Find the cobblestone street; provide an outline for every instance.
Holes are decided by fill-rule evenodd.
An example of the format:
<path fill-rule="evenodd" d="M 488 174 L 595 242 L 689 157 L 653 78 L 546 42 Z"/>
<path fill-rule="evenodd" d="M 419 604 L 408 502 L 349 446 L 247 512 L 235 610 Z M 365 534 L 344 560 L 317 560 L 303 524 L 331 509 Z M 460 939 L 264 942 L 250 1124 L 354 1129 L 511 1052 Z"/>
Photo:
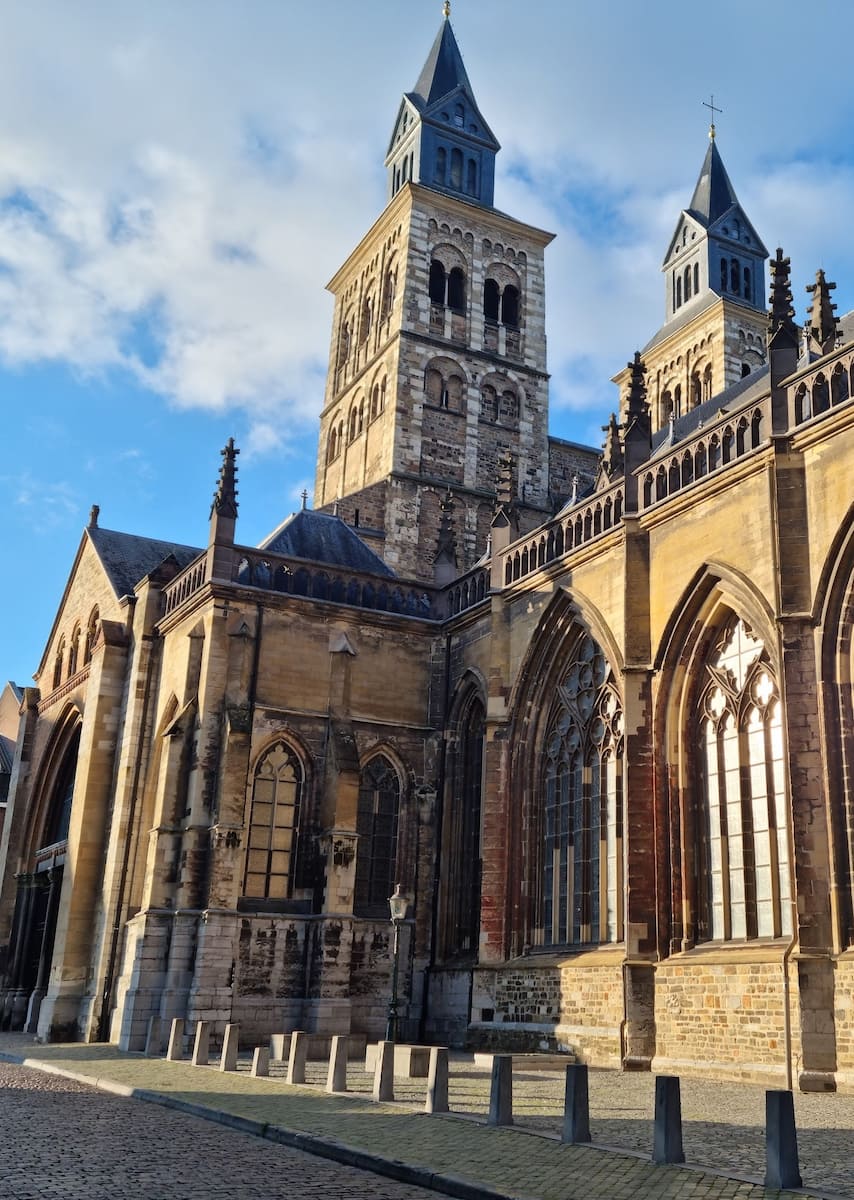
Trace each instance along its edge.
<path fill-rule="evenodd" d="M 76 1082 L 0 1062 L 0 1196 L 5 1200 L 115 1200 L 129 1196 L 135 1200 L 277 1200 L 321 1197 L 327 1200 L 422 1200 L 434 1194 L 330 1162 L 158 1106 L 106 1095 Z"/>

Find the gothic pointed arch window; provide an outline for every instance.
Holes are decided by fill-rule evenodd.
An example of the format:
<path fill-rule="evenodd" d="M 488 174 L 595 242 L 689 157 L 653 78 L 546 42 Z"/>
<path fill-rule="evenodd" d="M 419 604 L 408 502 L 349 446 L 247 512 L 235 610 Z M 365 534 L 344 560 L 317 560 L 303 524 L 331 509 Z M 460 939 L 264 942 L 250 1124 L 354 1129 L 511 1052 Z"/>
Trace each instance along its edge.
<path fill-rule="evenodd" d="M 440 890 L 440 953 L 443 960 L 476 959 L 479 938 L 481 885 L 481 830 L 485 721 L 485 705 L 473 689 L 462 704 L 456 726 L 456 737 L 451 747 L 450 779 L 442 830 L 442 876 Z"/>
<path fill-rule="evenodd" d="M 263 900 L 285 900 L 291 894 L 304 776 L 302 765 L 293 750 L 284 740 L 278 740 L 260 758 L 254 771 L 248 817 L 248 842 L 243 895 L 249 898 Z"/>
<path fill-rule="evenodd" d="M 696 296 L 699 292 L 700 288 L 699 275 L 699 263 L 695 262 L 693 266 L 693 291 Z"/>
<path fill-rule="evenodd" d="M 82 727 L 78 724 L 71 737 L 63 757 L 52 791 L 40 840 L 40 849 L 67 842 L 70 824 L 74 787 Z"/>
<path fill-rule="evenodd" d="M 401 782 L 397 771 L 387 756 L 380 755 L 371 759 L 361 770 L 357 815 L 357 847 L 354 902 L 354 914 L 365 917 L 388 917 L 388 902 L 396 882 L 398 830 L 401 795 Z"/>
<path fill-rule="evenodd" d="M 81 631 L 79 622 L 76 622 L 72 631 L 69 645 L 68 668 L 68 676 L 71 677 L 78 671 L 80 663 Z"/>
<path fill-rule="evenodd" d="M 54 659 L 54 665 L 52 681 L 52 687 L 55 689 L 59 687 L 62 682 L 63 676 L 63 666 L 65 658 L 65 652 L 66 646 L 65 637 L 61 636 Z"/>
<path fill-rule="evenodd" d="M 743 620 L 733 615 L 713 638 L 705 660 L 695 710 L 695 738 L 699 753 L 700 837 L 698 872 L 698 935 L 704 940 L 740 940 L 759 937 L 778 937 L 791 933 L 790 876 L 783 740 L 782 705 L 775 676 L 764 645 Z"/>
<path fill-rule="evenodd" d="M 622 775 L 623 737 L 622 705 L 613 674 L 602 650 L 587 633 L 578 634 L 552 700 L 541 761 L 542 836 L 541 921 L 538 940 L 542 945 L 585 944 L 615 941 L 622 937 L 623 824 Z"/>

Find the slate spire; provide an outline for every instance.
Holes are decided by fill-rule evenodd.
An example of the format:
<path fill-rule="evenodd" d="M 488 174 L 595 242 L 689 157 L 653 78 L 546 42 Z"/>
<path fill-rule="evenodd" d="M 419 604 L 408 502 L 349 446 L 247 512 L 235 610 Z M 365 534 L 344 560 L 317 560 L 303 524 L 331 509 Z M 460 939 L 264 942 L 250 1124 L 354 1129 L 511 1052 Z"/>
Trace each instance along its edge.
<path fill-rule="evenodd" d="M 443 21 L 412 91 L 406 93 L 400 106 L 386 157 L 390 199 L 407 184 L 413 183 L 458 195 L 470 203 L 489 207 L 493 205 L 495 156 L 500 147 L 479 109 L 449 17 L 450 7 L 445 5 Z"/>
<path fill-rule="evenodd" d="M 710 136 L 709 146 L 689 205 L 687 210 L 707 227 L 711 225 L 732 208 L 739 203 L 733 186 L 729 178 L 714 137 Z"/>

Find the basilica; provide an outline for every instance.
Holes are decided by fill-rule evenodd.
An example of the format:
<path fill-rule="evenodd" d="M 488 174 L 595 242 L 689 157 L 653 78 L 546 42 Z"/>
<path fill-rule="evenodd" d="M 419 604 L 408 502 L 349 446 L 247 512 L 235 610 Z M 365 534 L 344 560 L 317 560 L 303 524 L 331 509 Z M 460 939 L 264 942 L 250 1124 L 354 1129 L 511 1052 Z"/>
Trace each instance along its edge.
<path fill-rule="evenodd" d="M 335 300 L 329 369 L 320 417 L 314 507 L 270 516 L 271 534 L 257 547 L 239 541 L 237 445 L 224 447 L 209 518 L 200 495 L 199 546 L 105 528 L 93 508 L 31 686 L 4 692 L 0 749 L 0 1021 L 44 1040 L 97 1039 L 140 1050 L 151 1016 L 238 1023 L 247 1044 L 287 1030 L 383 1037 L 393 970 L 388 898 L 399 883 L 409 905 L 400 932 L 398 1037 L 465 1048 L 570 1051 L 592 1065 L 747 1079 L 809 1090 L 854 1089 L 854 503 L 854 320 L 838 317 L 822 270 L 803 293 L 781 248 L 771 256 L 738 199 L 713 134 L 663 257 L 664 321 L 619 375 L 601 449 L 550 437 L 543 258 L 552 236 L 494 206 L 497 139 L 480 109 L 447 16 L 413 88 L 401 97 L 387 150 L 388 203 L 328 285 Z"/>

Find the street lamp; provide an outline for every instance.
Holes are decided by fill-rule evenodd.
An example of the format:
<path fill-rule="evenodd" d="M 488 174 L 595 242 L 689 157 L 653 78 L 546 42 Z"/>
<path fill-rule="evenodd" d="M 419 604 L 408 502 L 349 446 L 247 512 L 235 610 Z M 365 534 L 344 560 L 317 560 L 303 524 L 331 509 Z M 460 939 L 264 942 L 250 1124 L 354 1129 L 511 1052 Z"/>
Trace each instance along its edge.
<path fill-rule="evenodd" d="M 388 1008 L 388 1017 L 386 1035 L 386 1041 L 395 1042 L 397 1033 L 398 977 L 400 930 L 400 925 L 405 918 L 408 906 L 408 898 L 402 894 L 400 882 L 395 886 L 395 893 L 389 898 L 390 918 L 394 929 L 392 957 L 393 955 L 392 973 L 391 996 Z"/>

